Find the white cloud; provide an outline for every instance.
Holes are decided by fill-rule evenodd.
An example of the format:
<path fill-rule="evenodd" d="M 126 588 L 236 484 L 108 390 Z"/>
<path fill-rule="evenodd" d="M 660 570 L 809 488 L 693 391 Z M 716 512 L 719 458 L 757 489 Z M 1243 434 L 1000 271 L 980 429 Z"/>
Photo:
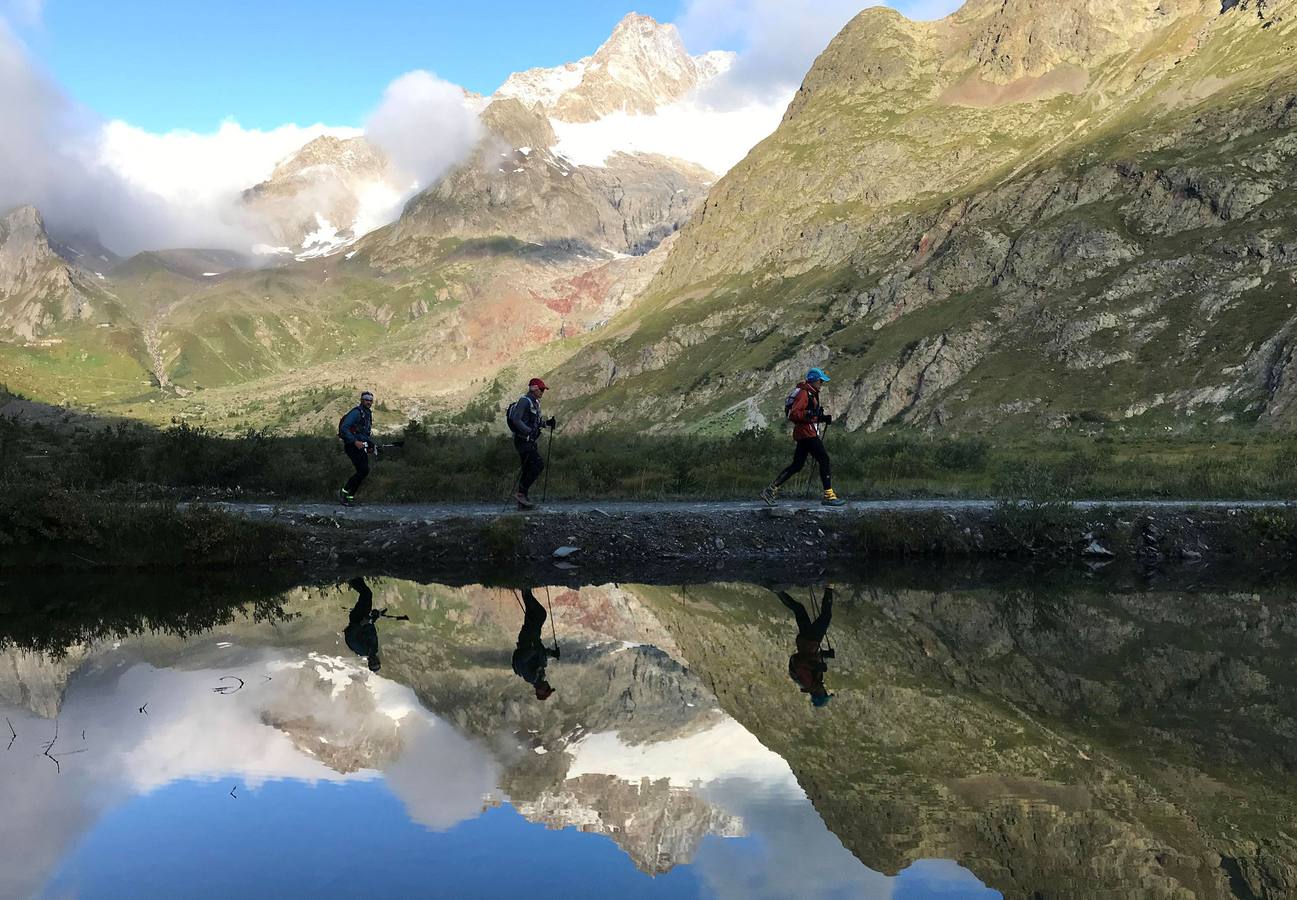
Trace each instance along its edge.
<path fill-rule="evenodd" d="M 203 209 L 225 201 L 269 176 L 277 162 L 323 134 L 352 138 L 360 133 L 358 129 L 331 127 L 320 124 L 304 127 L 289 123 L 269 131 L 246 129 L 234 121 L 225 121 L 215 132 L 203 133 L 179 130 L 160 134 L 149 132 L 116 119 L 102 127 L 97 161 L 134 188 L 155 194 L 169 203 L 192 209 Z"/>
<path fill-rule="evenodd" d="M 839 31 L 867 5 L 859 0 L 689 0 L 677 24 L 686 42 L 695 52 L 726 44 L 737 45 L 740 51 L 734 66 L 703 93 L 712 105 L 732 108 L 792 95 L 815 59 Z M 886 4 L 913 18 L 938 18 L 961 6 L 962 0 L 900 0 Z"/>
<path fill-rule="evenodd" d="M 178 130 L 157 135 L 122 121 L 106 121 L 75 102 L 33 62 L 20 40 L 0 17 L 0 213 L 15 205 L 32 204 L 39 208 L 53 231 L 93 229 L 111 249 L 124 254 L 162 247 L 214 247 L 246 251 L 266 238 L 241 204 L 240 193 L 270 175 L 276 163 L 323 133 L 346 138 L 363 133 L 357 128 L 288 124 L 269 130 L 248 129 L 231 120 L 209 133 Z M 363 195 L 360 227 L 366 231 L 394 219 L 416 182 L 426 186 L 467 153 L 478 135 L 477 117 L 461 89 L 425 72 L 412 72 L 392 82 L 363 132 L 388 153 L 405 186 L 404 191 L 374 186 Z"/>
<path fill-rule="evenodd" d="M 477 115 L 471 107 L 462 88 L 423 70 L 416 70 L 401 76 L 389 84 L 379 105 L 365 123 L 365 136 L 385 153 L 391 165 L 406 178 L 423 187 L 431 184 L 468 153 L 483 133 Z"/>
<path fill-rule="evenodd" d="M 771 133 L 778 124 L 791 96 L 791 92 L 765 100 L 753 100 L 741 106 L 728 109 L 713 108 L 693 98 L 659 108 L 654 115 L 613 114 L 595 122 L 579 123 L 551 122 L 559 141 L 556 151 L 578 165 L 602 165 L 609 155 L 616 151 L 657 153 L 694 162 L 719 175 L 725 173 L 755 145 Z"/>

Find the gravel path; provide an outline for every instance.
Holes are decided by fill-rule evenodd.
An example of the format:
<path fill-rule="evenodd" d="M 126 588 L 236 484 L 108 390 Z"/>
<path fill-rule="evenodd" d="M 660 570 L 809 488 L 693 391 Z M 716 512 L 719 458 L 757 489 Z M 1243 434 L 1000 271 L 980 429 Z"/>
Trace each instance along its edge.
<path fill-rule="evenodd" d="M 429 503 L 395 504 L 376 503 L 345 507 L 335 503 L 226 503 L 216 505 L 229 511 L 260 518 L 279 514 L 291 516 L 322 516 L 368 522 L 437 521 L 460 518 L 491 518 L 516 511 L 512 503 Z M 597 515 L 690 514 L 712 515 L 750 512 L 767 508 L 761 501 L 557 501 L 525 514 L 529 516 L 589 514 Z M 857 500 L 841 508 L 822 507 L 818 502 L 783 501 L 778 506 L 788 510 L 806 509 L 827 515 L 876 512 L 981 512 L 993 508 L 997 501 L 984 499 Z M 1165 512 L 1200 509 L 1283 508 L 1294 503 L 1287 500 L 1219 500 L 1197 501 L 1169 500 L 1113 500 L 1109 501 L 1079 501 L 1073 505 L 1080 510 L 1100 509 L 1155 509 Z"/>

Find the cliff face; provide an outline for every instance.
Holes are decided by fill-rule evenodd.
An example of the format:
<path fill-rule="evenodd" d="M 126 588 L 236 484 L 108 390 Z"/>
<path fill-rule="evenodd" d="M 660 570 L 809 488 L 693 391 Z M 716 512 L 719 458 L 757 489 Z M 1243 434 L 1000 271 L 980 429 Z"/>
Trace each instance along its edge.
<path fill-rule="evenodd" d="M 54 252 L 39 211 L 29 205 L 11 210 L 0 219 L 0 328 L 22 339 L 36 339 L 48 333 L 56 324 L 88 318 L 93 312 L 89 298 L 79 288 L 67 263 Z"/>
<path fill-rule="evenodd" d="M 675 427 L 739 428 L 751 403 L 774 414 L 784 387 L 809 364 L 824 365 L 835 376 L 834 410 L 851 430 L 902 421 L 930 428 L 1049 427 L 1087 416 L 1187 424 L 1205 418 L 1282 425 L 1293 415 L 1289 346 L 1296 322 L 1288 305 L 1297 281 L 1297 246 L 1290 235 L 1297 211 L 1286 177 L 1296 158 L 1297 73 L 1291 48 L 1297 32 L 1297 11 L 1291 2 L 1256 4 L 1070 2 L 1048 3 L 972 3 L 941 23 L 913 23 L 884 8 L 862 12 L 827 48 L 805 79 L 780 128 L 719 182 L 682 232 L 644 298 L 600 341 L 554 376 L 590 392 L 565 410 L 573 424 L 597 425 L 628 402 L 690 412 Z"/>

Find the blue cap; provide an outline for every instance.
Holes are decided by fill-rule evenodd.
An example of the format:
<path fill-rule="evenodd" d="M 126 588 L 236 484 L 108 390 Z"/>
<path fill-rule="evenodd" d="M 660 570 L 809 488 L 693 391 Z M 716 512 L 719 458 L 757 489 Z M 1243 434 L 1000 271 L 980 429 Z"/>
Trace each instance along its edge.
<path fill-rule="evenodd" d="M 810 369 L 807 373 L 805 381 L 813 381 L 818 380 L 826 383 L 830 381 L 829 375 L 820 368 L 816 367 Z"/>
<path fill-rule="evenodd" d="M 828 705 L 834 694 L 825 694 L 823 695 L 812 695 L 811 700 L 814 707 L 821 708 Z"/>

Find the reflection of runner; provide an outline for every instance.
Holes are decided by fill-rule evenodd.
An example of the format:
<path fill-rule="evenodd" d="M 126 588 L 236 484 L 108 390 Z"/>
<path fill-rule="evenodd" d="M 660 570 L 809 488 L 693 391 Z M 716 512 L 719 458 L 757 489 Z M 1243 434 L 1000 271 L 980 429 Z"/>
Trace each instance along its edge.
<path fill-rule="evenodd" d="M 776 592 L 782 603 L 794 613 L 798 628 L 795 644 L 796 652 L 789 658 L 788 669 L 789 677 L 799 684 L 802 692 L 810 694 L 812 704 L 817 708 L 827 705 L 833 696 L 825 687 L 824 678 L 828 668 L 825 658 L 832 654 L 821 649 L 821 644 L 825 639 L 831 620 L 834 592 L 832 586 L 825 586 L 820 614 L 812 621 L 805 607 L 784 590 Z"/>
<path fill-rule="evenodd" d="M 386 610 L 373 610 L 373 594 L 361 576 L 349 580 L 348 585 L 359 592 L 358 600 L 349 613 L 349 623 L 344 631 L 344 640 L 349 649 L 358 655 L 366 657 L 368 666 L 371 671 L 378 672 L 381 667 L 378 637 L 375 622 Z"/>
<path fill-rule="evenodd" d="M 518 635 L 517 646 L 512 657 L 512 667 L 515 674 L 534 687 L 536 698 L 544 702 L 555 691 L 546 679 L 546 667 L 549 656 L 557 656 L 556 652 L 549 649 L 543 643 L 542 630 L 547 617 L 546 609 L 539 603 L 530 589 L 522 589 L 524 607 L 524 620 Z"/>

